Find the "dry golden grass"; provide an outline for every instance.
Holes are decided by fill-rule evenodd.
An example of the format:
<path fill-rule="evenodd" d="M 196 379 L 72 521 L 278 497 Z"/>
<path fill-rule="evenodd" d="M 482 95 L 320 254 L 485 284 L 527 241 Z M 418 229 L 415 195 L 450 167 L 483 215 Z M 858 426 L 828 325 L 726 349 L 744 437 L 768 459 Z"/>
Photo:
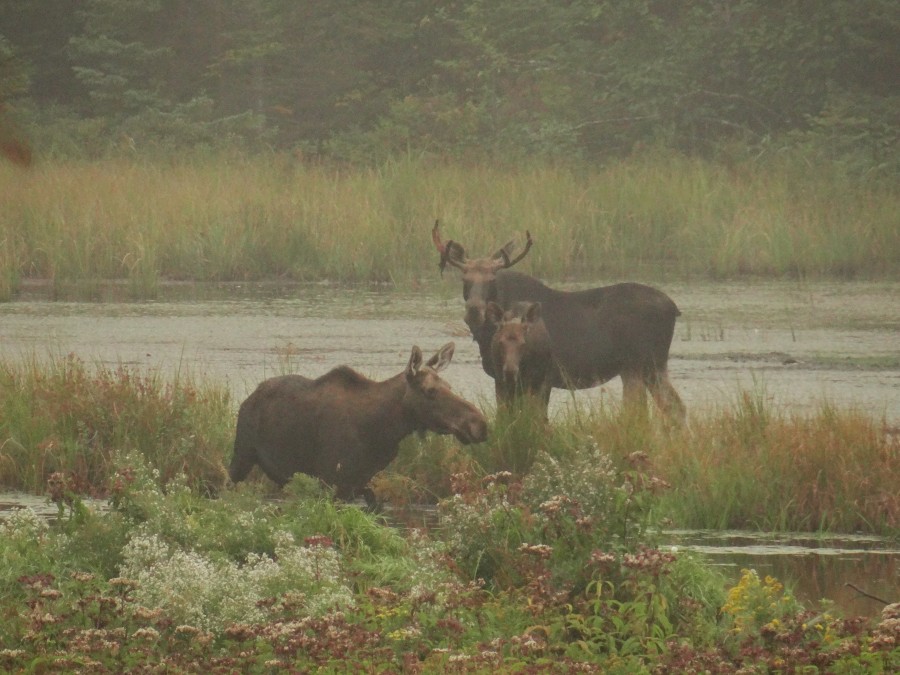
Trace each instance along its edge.
<path fill-rule="evenodd" d="M 160 279 L 217 280 L 278 279 L 406 282 L 433 275 L 435 258 L 427 232 L 437 217 L 443 221 L 447 236 L 462 242 L 474 256 L 494 251 L 508 239 L 530 230 L 537 243 L 530 257 L 531 272 L 550 279 L 622 274 L 727 276 L 743 274 L 869 276 L 895 273 L 900 255 L 900 230 L 895 226 L 900 199 L 896 189 L 861 186 L 826 170 L 800 171 L 790 165 L 732 168 L 675 156 L 639 157 L 606 167 L 569 168 L 545 165 L 513 168 L 400 159 L 375 168 L 352 168 L 300 163 L 287 155 L 243 159 L 207 158 L 167 164 L 120 160 L 35 165 L 26 171 L 7 165 L 0 166 L 0 297 L 10 297 L 21 278 L 47 278 L 63 283 L 81 280 L 128 279 L 136 296 L 150 295 Z"/>
<path fill-rule="evenodd" d="M 662 503 L 679 525 L 689 527 L 899 533 L 900 524 L 900 437 L 886 428 L 882 422 L 856 410 L 840 410 L 826 403 L 811 415 L 788 414 L 766 407 L 753 395 L 745 392 L 736 407 L 693 420 L 690 432 L 657 443 L 653 455 L 655 466 L 674 488 Z"/>

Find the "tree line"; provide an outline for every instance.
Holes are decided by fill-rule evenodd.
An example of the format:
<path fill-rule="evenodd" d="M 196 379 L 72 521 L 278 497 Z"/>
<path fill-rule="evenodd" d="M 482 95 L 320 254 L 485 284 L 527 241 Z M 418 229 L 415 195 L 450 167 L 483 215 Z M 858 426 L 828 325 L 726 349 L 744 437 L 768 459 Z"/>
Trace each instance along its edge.
<path fill-rule="evenodd" d="M 512 161 L 530 157 L 599 161 L 656 146 L 718 158 L 795 146 L 868 173 L 900 173 L 900 5 L 894 0 L 523 0 L 87 0 L 0 0 L 0 97 L 10 118 L 27 132 L 37 151 L 52 156 L 100 156 L 121 152 L 181 151 L 194 148 L 278 149 L 351 160 L 377 160 L 402 151 L 430 152 L 451 157 L 487 156 Z"/>

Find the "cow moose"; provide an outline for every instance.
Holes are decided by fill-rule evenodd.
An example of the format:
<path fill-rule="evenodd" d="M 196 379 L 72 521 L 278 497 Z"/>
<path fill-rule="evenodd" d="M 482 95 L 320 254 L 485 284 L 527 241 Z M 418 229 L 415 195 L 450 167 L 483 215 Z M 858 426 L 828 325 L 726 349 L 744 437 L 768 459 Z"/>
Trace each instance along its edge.
<path fill-rule="evenodd" d="M 433 242 L 440 255 L 440 269 L 442 273 L 448 264 L 461 270 L 466 322 L 481 350 L 483 370 L 496 379 L 493 361 L 480 345 L 490 340 L 491 322 L 486 319 L 488 303 L 492 301 L 507 310 L 518 302 L 540 302 L 543 321 L 550 338 L 553 365 L 550 379 L 553 388 L 578 389 L 592 388 L 620 375 L 623 385 L 623 403 L 627 408 L 645 407 L 646 391 L 650 392 L 660 410 L 670 419 L 680 424 L 687 417 L 684 404 L 669 380 L 667 365 L 676 318 L 681 314 L 675 303 L 662 291 L 642 284 L 629 282 L 577 291 L 565 291 L 552 289 L 533 277 L 509 269 L 525 257 L 534 243 L 527 231 L 524 250 L 514 258 L 515 242 L 511 240 L 490 257 L 469 259 L 462 245 L 454 241 L 442 242 L 437 221 L 431 231 Z"/>
<path fill-rule="evenodd" d="M 489 301 L 486 308 L 486 323 L 480 334 L 479 347 L 484 358 L 489 358 L 492 365 L 498 407 L 511 405 L 524 397 L 540 404 L 546 418 L 552 384 L 553 359 L 550 338 L 541 315 L 541 304 L 537 302 L 521 302 L 506 311 L 496 302 Z M 488 348 L 491 354 L 484 354 Z"/>
<path fill-rule="evenodd" d="M 315 380 L 293 374 L 266 379 L 240 406 L 233 455 L 229 473 L 234 484 L 244 480 L 254 465 L 258 465 L 265 475 L 282 487 L 297 472 L 306 473 L 334 487 L 338 498 L 348 500 L 361 493 L 370 506 L 374 505 L 374 495 L 368 485 L 370 479 L 397 457 L 400 441 L 412 432 L 429 430 L 441 434 L 451 434 L 464 444 L 481 442 L 487 438 L 487 422 L 480 410 L 454 393 L 438 373 L 448 366 L 456 346 L 451 342 L 442 347 L 425 364 L 419 347 L 413 346 L 409 361 L 404 371 L 384 381 L 372 381 L 347 366 L 340 366 Z"/>

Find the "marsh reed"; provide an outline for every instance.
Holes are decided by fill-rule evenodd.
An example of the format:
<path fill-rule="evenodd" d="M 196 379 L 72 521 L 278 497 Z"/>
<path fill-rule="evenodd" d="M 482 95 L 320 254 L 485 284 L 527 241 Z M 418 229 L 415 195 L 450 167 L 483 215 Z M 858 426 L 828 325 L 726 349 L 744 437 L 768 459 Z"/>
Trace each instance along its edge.
<path fill-rule="evenodd" d="M 82 494 L 105 494 L 120 454 L 136 453 L 155 469 L 163 483 L 184 472 L 193 487 L 213 493 L 226 482 L 221 458 L 232 441 L 233 426 L 229 393 L 224 386 L 198 381 L 185 371 L 166 376 L 157 370 L 139 370 L 126 366 L 91 365 L 72 355 L 53 355 L 43 359 L 33 355 L 17 361 L 0 361 L 0 486 L 42 494 L 51 475 L 64 476 L 68 486 Z"/>
<path fill-rule="evenodd" d="M 116 160 L 39 164 L 27 171 L 0 165 L 0 299 L 13 296 L 21 279 L 50 279 L 59 287 L 125 279 L 134 298 L 151 297 L 164 280 L 317 280 L 409 283 L 434 276 L 435 257 L 427 231 L 440 218 L 448 236 L 464 242 L 474 255 L 487 253 L 528 229 L 538 243 L 529 257 L 529 272 L 553 280 L 614 276 L 696 276 L 715 278 L 743 275 L 867 277 L 894 274 L 900 263 L 900 193 L 890 186 L 862 185 L 824 167 L 806 167 L 793 163 L 730 167 L 668 154 L 637 157 L 604 167 L 463 165 L 413 157 L 400 158 L 375 167 L 351 167 L 299 162 L 287 154 L 248 158 L 189 158 L 169 163 Z"/>
<path fill-rule="evenodd" d="M 734 404 L 694 414 L 687 429 L 667 429 L 652 416 L 623 417 L 614 406 L 600 406 L 588 413 L 557 416 L 548 424 L 526 415 L 506 414 L 492 417 L 489 441 L 469 449 L 438 435 L 406 440 L 397 459 L 374 481 L 376 491 L 392 501 L 432 502 L 452 495 L 454 476 L 462 472 L 485 475 L 505 471 L 525 477 L 540 456 L 571 463 L 585 453 L 602 455 L 626 473 L 637 467 L 658 479 L 651 487 L 658 498 L 657 515 L 687 528 L 757 528 L 769 530 L 900 533 L 900 437 L 877 419 L 825 403 L 811 414 L 787 414 L 754 392 L 739 391 Z M 225 386 L 180 372 L 167 376 L 157 371 L 87 364 L 71 355 L 0 362 L 0 485 L 41 493 L 50 474 L 60 473 L 84 493 L 104 493 L 119 453 L 139 453 L 157 472 L 162 482 L 183 470 L 196 487 L 215 490 L 225 482 L 223 466 L 230 462 L 235 412 Z"/>
<path fill-rule="evenodd" d="M 777 531 L 870 532 L 900 535 L 900 495 L 896 489 L 900 476 L 900 436 L 882 420 L 856 409 L 841 409 L 826 401 L 810 414 L 789 414 L 770 405 L 754 392 L 741 391 L 734 404 L 695 421 L 689 435 L 658 443 L 653 456 L 657 468 L 674 489 L 662 498 L 660 508 L 680 526 L 696 528 L 755 529 Z"/>

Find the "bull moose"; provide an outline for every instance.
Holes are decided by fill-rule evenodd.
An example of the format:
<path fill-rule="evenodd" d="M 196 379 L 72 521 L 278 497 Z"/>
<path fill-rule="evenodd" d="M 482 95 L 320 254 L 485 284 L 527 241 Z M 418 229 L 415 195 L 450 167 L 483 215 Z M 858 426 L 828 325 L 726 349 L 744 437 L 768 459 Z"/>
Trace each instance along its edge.
<path fill-rule="evenodd" d="M 523 397 L 529 397 L 540 404 L 546 417 L 552 384 L 553 359 L 550 338 L 541 315 L 541 302 L 518 302 L 507 312 L 496 302 L 489 301 L 486 308 L 486 323 L 479 335 L 479 345 L 483 358 L 489 358 L 493 368 L 497 405 L 509 405 Z M 484 354 L 488 348 L 491 354 Z"/>
<path fill-rule="evenodd" d="M 542 317 L 550 338 L 553 360 L 551 383 L 554 388 L 579 389 L 592 388 L 620 375 L 623 385 L 623 402 L 626 407 L 645 406 L 646 391 L 650 392 L 659 408 L 670 419 L 682 424 L 686 414 L 683 402 L 669 380 L 667 366 L 675 322 L 680 313 L 675 303 L 662 291 L 642 284 L 629 282 L 577 291 L 564 291 L 551 288 L 533 277 L 509 269 L 524 258 L 532 247 L 533 240 L 527 231 L 524 250 L 513 258 L 516 242 L 510 241 L 489 257 L 469 259 L 462 245 L 454 241 L 442 241 L 438 221 L 432 230 L 432 241 L 440 254 L 441 273 L 449 265 L 461 270 L 465 305 L 465 321 L 479 345 L 490 342 L 491 322 L 485 319 L 488 303 L 492 301 L 507 310 L 516 302 L 540 302 Z M 493 362 L 481 348 L 482 366 L 487 373 L 496 379 Z"/>
<path fill-rule="evenodd" d="M 347 366 L 340 366 L 315 380 L 293 374 L 266 379 L 240 406 L 232 461 L 229 472 L 231 480 L 236 483 L 244 480 L 255 464 L 272 480 L 283 487 L 296 472 L 306 473 L 334 487 L 338 498 L 348 500 L 361 493 L 372 506 L 375 497 L 368 486 L 369 480 L 397 456 L 400 441 L 412 432 L 429 430 L 441 434 L 452 434 L 465 445 L 483 441 L 487 438 L 487 422 L 480 410 L 452 392 L 448 384 L 438 375 L 451 361 L 456 346 L 451 342 L 442 347 L 424 364 L 421 349 L 413 345 L 409 361 L 404 371 L 384 381 L 372 381 Z"/>

